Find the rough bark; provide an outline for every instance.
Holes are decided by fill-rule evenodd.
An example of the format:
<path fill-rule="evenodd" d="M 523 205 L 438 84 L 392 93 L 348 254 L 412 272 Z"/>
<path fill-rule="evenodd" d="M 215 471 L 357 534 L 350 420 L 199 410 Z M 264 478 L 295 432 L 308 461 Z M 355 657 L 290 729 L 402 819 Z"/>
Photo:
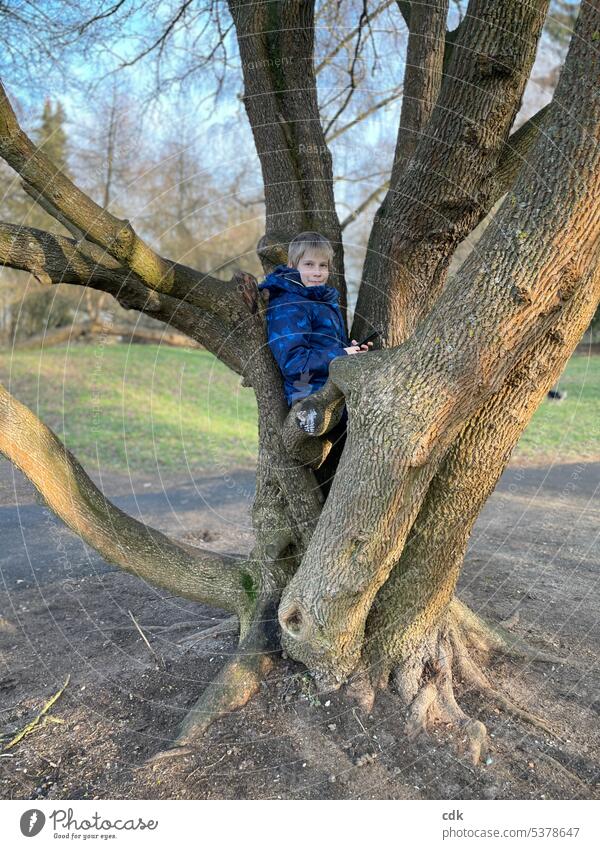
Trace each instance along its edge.
<path fill-rule="evenodd" d="M 376 687 L 385 686 L 391 670 L 396 666 L 396 681 L 402 681 L 402 693 L 411 700 L 418 691 L 432 633 L 444 634 L 445 615 L 452 601 L 470 533 L 479 513 L 507 464 L 514 446 L 547 392 L 556 381 L 590 322 L 600 299 L 600 265 L 596 264 L 571 300 L 559 311 L 533 353 L 529 352 L 515 366 L 501 387 L 469 422 L 449 450 L 431 484 L 399 560 L 377 597 L 368 619 L 363 660 Z"/>
<path fill-rule="evenodd" d="M 283 595 L 279 613 L 286 650 L 326 680 L 344 680 L 358 664 L 366 617 L 375 596 L 397 561 L 432 478 L 444 454 L 473 414 L 495 394 L 522 357 L 531 356 L 559 312 L 580 290 L 599 257 L 600 211 L 595 200 L 600 188 L 598 136 L 600 131 L 600 99 L 592 71 L 598 64 L 592 37 L 600 22 L 600 11 L 585 7 L 558 85 L 548 129 L 537 141 L 514 189 L 504 202 L 494 224 L 488 228 L 477 251 L 447 287 L 428 316 L 402 347 L 332 362 L 331 379 L 344 393 L 349 412 L 349 437 L 333 487 L 302 563 Z"/>
<path fill-rule="evenodd" d="M 393 185 L 378 212 L 371 231 L 352 331 L 353 338 L 361 338 L 373 327 L 381 330 L 383 346 L 394 346 L 405 340 L 435 301 L 445 283 L 448 266 L 455 248 L 492 207 L 492 199 L 497 199 L 496 171 L 534 60 L 536 48 L 548 4 L 547 0 L 524 4 L 518 0 L 499 4 L 490 0 L 471 0 L 452 50 L 435 108 L 420 140 L 397 185 Z"/>

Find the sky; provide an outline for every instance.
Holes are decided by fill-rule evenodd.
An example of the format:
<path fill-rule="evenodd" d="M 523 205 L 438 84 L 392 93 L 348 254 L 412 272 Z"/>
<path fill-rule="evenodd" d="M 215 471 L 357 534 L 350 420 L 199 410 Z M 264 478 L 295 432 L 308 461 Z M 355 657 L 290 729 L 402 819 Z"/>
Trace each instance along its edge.
<path fill-rule="evenodd" d="M 180 135 L 201 152 L 202 166 L 198 178 L 208 171 L 226 182 L 236 171 L 243 174 L 239 184 L 244 198 L 261 197 L 261 172 L 241 100 L 242 78 L 234 33 L 230 30 L 224 40 L 229 60 L 222 91 L 216 99 L 209 96 L 215 87 L 215 72 L 222 67 L 220 57 L 195 73 L 186 87 L 168 86 L 160 96 L 147 100 L 157 82 L 156 65 L 149 57 L 119 72 L 119 80 L 131 94 L 131 103 L 137 104 L 135 120 L 143 131 L 139 137 L 149 152 L 165 138 Z M 19 101 L 24 129 L 32 132 L 47 96 L 61 101 L 66 111 L 69 132 L 76 135 L 80 127 L 97 119 L 99 94 L 110 90 L 114 77 L 110 73 L 122 62 L 131 61 L 140 50 L 152 44 L 177 5 L 173 2 L 125 2 L 126 15 L 115 28 L 107 22 L 80 35 L 75 31 L 64 51 L 53 50 L 53 60 L 43 58 L 43 51 L 36 49 L 34 34 L 22 35 L 24 56 L 38 57 L 24 68 L 22 63 L 0 59 L 0 68 L 9 96 Z M 387 172 L 391 164 L 401 105 L 400 98 L 331 144 L 339 215 L 342 219 L 385 178 L 380 176 L 368 177 L 376 171 Z M 370 96 L 378 98 L 403 76 L 404 28 L 394 3 L 371 24 L 377 48 L 368 50 L 365 60 L 367 72 L 355 110 L 360 113 Z M 216 26 L 205 13 L 185 27 L 177 28 L 164 54 L 160 82 L 191 62 L 201 49 L 209 50 L 217 41 Z M 561 62 L 561 52 L 545 37 L 541 44 L 518 122 L 527 118 L 548 101 L 551 93 L 537 82 Z M 81 13 L 76 3 L 51 0 L 38 6 L 50 32 L 57 21 L 75 23 Z M 318 76 L 320 101 L 326 102 L 346 78 L 327 72 Z M 364 220 L 345 231 L 349 246 L 355 245 L 358 255 L 364 246 Z M 332 36 L 326 20 L 317 16 L 317 56 L 322 54 Z M 27 0 L 13 0 L 22 13 L 36 6 Z M 351 0 L 357 13 L 349 18 L 350 28 L 355 26 L 361 6 L 358 0 Z M 224 2 L 219 4 L 223 29 L 230 23 Z M 451 3 L 450 27 L 458 22 L 457 4 Z M 18 39 L 18 32 L 5 28 L 7 42 Z M 103 0 L 93 8 L 96 14 L 112 5 Z M 366 217 L 372 217 L 377 206 L 372 205 Z M 345 32 L 341 28 L 333 37 L 333 42 Z M 350 273 L 356 276 L 361 270 L 353 266 Z"/>

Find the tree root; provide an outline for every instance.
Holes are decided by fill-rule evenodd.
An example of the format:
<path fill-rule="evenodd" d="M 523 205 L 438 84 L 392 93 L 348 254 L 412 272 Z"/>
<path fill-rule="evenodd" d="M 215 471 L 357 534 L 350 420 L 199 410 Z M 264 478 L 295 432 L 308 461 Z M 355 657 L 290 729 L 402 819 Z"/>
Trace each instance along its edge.
<path fill-rule="evenodd" d="M 405 731 L 411 741 L 438 723 L 457 730 L 459 751 L 467 750 L 474 765 L 484 756 L 487 749 L 485 724 L 467 715 L 457 702 L 454 694 L 453 675 L 457 674 L 464 685 L 479 692 L 497 704 L 505 711 L 556 738 L 556 733 L 545 719 L 521 707 L 493 687 L 471 654 L 473 650 L 488 652 L 496 651 L 515 656 L 564 662 L 544 653 L 542 659 L 534 649 L 525 652 L 526 644 L 506 639 L 500 630 L 487 625 L 458 601 L 449 608 L 447 619 L 436 635 L 428 639 L 422 651 L 412 655 L 408 661 L 394 669 L 392 676 L 394 688 L 408 709 Z"/>
<path fill-rule="evenodd" d="M 414 741 L 419 735 L 428 731 L 429 727 L 437 722 L 456 728 L 459 733 L 457 744 L 459 751 L 467 750 L 473 765 L 477 764 L 486 751 L 486 729 L 483 723 L 470 717 L 464 712 L 455 699 L 452 684 L 452 659 L 453 651 L 449 637 L 438 640 L 438 655 L 431 667 L 434 675 L 423 683 L 409 707 L 405 727 L 405 732 L 409 740 Z M 394 678 L 397 688 L 399 683 L 398 679 L 402 672 L 396 671 Z"/>
<path fill-rule="evenodd" d="M 274 601 L 270 600 L 258 605 L 255 619 L 246 637 L 241 643 L 235 654 L 207 687 L 182 721 L 176 738 L 171 746 L 150 758 L 147 763 L 153 765 L 164 760 L 191 754 L 209 727 L 218 719 L 244 706 L 259 691 L 262 680 L 274 665 L 273 653 L 278 645 L 273 623 L 277 621 Z"/>
<path fill-rule="evenodd" d="M 531 646 L 519 637 L 499 625 L 486 622 L 457 598 L 455 597 L 450 604 L 449 615 L 455 626 L 468 641 L 475 647 L 487 652 L 494 651 L 510 657 L 531 661 L 547 662 L 557 665 L 572 662 L 567 659 L 546 651 Z"/>

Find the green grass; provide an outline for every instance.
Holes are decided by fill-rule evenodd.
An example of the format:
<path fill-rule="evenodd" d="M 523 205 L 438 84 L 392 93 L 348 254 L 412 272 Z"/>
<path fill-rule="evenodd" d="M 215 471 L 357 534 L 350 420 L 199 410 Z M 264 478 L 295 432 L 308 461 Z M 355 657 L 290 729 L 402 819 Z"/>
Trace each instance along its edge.
<path fill-rule="evenodd" d="M 196 472 L 254 466 L 257 449 L 256 404 L 252 390 L 240 386 L 240 378 L 207 352 L 150 345 L 94 344 L 15 353 L 0 365 L 0 379 L 13 395 L 28 406 L 52 428 L 85 467 L 108 469 L 124 472 L 184 472 L 187 467 Z"/>
<path fill-rule="evenodd" d="M 17 353 L 5 356 L 0 366 L 0 380 L 18 400 L 22 401 L 53 429 L 85 467 L 136 473 L 168 473 L 225 471 L 237 467 L 254 467 L 257 446 L 256 407 L 252 390 L 240 386 L 240 379 L 206 351 L 189 351 L 161 346 L 110 344 L 100 343 Z M 568 398 L 561 403 L 543 401 L 513 454 L 514 462 L 568 462 L 576 459 L 600 457 L 600 357 L 573 356 L 560 380 L 560 388 L 568 391 Z"/>
<path fill-rule="evenodd" d="M 551 401 L 546 398 L 537 410 L 521 438 L 513 454 L 513 461 L 525 461 L 561 463 L 582 459 L 600 459 L 600 356 L 579 354 L 571 358 L 559 381 L 558 389 L 567 392 L 567 398 L 559 402 Z"/>

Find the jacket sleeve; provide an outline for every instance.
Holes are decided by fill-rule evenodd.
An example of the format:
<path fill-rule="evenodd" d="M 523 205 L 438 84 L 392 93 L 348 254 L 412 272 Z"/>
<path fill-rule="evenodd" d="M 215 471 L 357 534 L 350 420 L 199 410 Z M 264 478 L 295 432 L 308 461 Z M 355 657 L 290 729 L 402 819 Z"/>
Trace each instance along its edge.
<path fill-rule="evenodd" d="M 290 381 L 299 380 L 308 375 L 308 379 L 328 376 L 330 362 L 336 357 L 347 355 L 345 348 L 333 343 L 331 349 L 315 349 L 310 346 L 311 325 L 309 313 L 303 303 L 283 303 L 272 306 L 267 313 L 267 325 L 269 345 L 283 375 Z"/>

